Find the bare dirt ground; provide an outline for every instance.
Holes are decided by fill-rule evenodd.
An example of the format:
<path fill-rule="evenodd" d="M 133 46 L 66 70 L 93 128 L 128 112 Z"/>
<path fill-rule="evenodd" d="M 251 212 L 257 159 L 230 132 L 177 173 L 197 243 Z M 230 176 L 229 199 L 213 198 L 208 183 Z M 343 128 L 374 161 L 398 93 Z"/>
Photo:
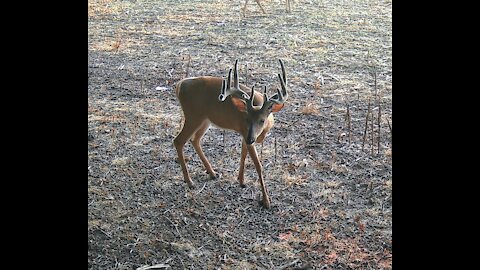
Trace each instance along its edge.
<path fill-rule="evenodd" d="M 391 156 L 392 96 L 392 1 L 347 1 L 297 0 L 288 14 L 282 0 L 263 1 L 267 14 L 263 15 L 254 1 L 250 1 L 244 18 L 241 11 L 244 1 L 196 0 L 128 1 L 88 0 L 88 29 L 88 261 L 89 269 L 135 269 L 154 265 L 163 269 L 392 269 L 392 160 Z M 267 211 L 258 204 L 260 192 L 254 167 L 248 156 L 246 170 L 247 188 L 241 188 L 237 181 L 241 144 L 240 135 L 212 127 L 203 138 L 203 148 L 212 165 L 223 176 L 216 180 L 210 180 L 190 143 L 185 148 L 189 170 L 197 188 L 190 191 L 184 182 L 173 141 L 182 126 L 182 112 L 173 90 L 174 84 L 186 76 L 225 76 L 235 60 L 239 59 L 240 83 L 266 85 L 272 90 L 278 86 L 279 58 L 284 59 L 288 81 L 289 98 L 284 109 L 275 114 L 276 122 L 263 146 L 257 145 L 263 165 L 272 208 Z"/>

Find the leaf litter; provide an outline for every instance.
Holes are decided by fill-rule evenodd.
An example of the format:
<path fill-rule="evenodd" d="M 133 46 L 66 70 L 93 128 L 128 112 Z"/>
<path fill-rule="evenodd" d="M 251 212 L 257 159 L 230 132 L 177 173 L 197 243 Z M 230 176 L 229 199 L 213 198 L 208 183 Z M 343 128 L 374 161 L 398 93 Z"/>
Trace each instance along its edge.
<path fill-rule="evenodd" d="M 88 4 L 88 115 L 88 169 L 88 269 L 298 269 L 392 269 L 392 162 L 391 158 L 392 64 L 391 1 L 307 1 L 293 1 L 292 13 L 286 13 L 284 2 L 279 0 L 262 1 L 267 14 L 262 14 L 254 1 L 249 1 L 246 16 L 242 16 L 243 2 L 186 0 L 140 1 L 90 0 Z M 185 146 L 189 170 L 197 189 L 189 190 L 184 182 L 172 140 L 181 129 L 183 116 L 173 90 L 174 83 L 186 76 L 224 76 L 237 58 L 241 83 L 278 87 L 278 57 L 285 61 L 290 96 L 284 109 L 275 115 L 276 123 L 263 145 L 256 145 L 264 166 L 265 179 L 273 206 L 269 211 L 259 207 L 259 189 L 253 164 L 248 157 L 246 165 L 247 188 L 240 188 L 237 180 L 241 143 L 239 135 L 212 127 L 203 138 L 203 149 L 216 170 L 223 174 L 220 179 L 210 180 L 191 144 Z"/>

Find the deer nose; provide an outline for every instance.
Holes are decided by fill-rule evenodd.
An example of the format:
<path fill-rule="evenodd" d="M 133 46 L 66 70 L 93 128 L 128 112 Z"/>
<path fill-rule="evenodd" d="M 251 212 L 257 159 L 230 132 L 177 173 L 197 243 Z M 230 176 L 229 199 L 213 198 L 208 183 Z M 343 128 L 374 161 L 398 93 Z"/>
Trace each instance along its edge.
<path fill-rule="evenodd" d="M 250 145 L 254 143 L 256 139 L 254 134 L 255 134 L 253 127 L 253 123 L 252 125 L 251 123 L 247 134 L 246 141 L 247 144 Z"/>
<path fill-rule="evenodd" d="M 246 141 L 247 144 L 250 145 L 254 143 L 255 141 L 256 140 L 252 137 L 248 137 Z"/>

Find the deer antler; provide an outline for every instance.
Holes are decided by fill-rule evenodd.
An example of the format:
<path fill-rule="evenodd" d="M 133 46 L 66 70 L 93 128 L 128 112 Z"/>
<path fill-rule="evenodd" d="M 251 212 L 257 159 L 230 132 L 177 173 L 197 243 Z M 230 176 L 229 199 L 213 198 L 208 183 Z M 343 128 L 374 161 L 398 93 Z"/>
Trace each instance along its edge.
<path fill-rule="evenodd" d="M 253 84 L 251 91 L 250 97 L 248 103 L 247 101 L 248 107 L 249 110 L 253 110 L 254 92 L 254 86 Z"/>
<path fill-rule="evenodd" d="M 278 77 L 280 81 L 281 86 L 281 90 L 277 88 L 277 93 L 269 98 L 267 97 L 266 92 L 266 88 L 265 86 L 264 95 L 264 103 L 261 108 L 269 108 L 271 105 L 276 104 L 282 104 L 286 101 L 288 97 L 288 93 L 286 87 L 286 74 L 283 62 L 280 58 L 279 60 L 282 71 L 282 75 L 278 74 Z"/>
<path fill-rule="evenodd" d="M 219 100 L 223 102 L 228 96 L 232 95 L 237 96 L 245 100 L 249 100 L 250 96 L 239 88 L 238 71 L 237 69 L 238 59 L 235 61 L 234 70 L 233 86 L 232 88 L 230 82 L 232 69 L 230 69 L 228 75 L 227 81 L 225 84 L 225 79 L 223 80 L 221 92 L 218 98 Z"/>
<path fill-rule="evenodd" d="M 238 73 L 237 64 L 238 66 L 238 59 L 236 59 L 234 66 L 234 88 L 239 89 Z"/>
<path fill-rule="evenodd" d="M 263 92 L 264 102 L 266 101 L 270 101 L 269 100 L 267 93 L 267 87 L 265 84 L 264 89 L 264 94 Z"/>

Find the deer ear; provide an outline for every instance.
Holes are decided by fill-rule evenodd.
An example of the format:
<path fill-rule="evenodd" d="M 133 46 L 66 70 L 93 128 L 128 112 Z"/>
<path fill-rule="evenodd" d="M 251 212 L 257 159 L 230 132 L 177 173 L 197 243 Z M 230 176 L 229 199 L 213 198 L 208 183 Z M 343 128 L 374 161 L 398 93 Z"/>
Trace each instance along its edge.
<path fill-rule="evenodd" d="M 273 104 L 271 111 L 272 112 L 277 112 L 281 110 L 284 106 L 283 102 L 282 104 Z"/>
<path fill-rule="evenodd" d="M 246 112 L 247 110 L 245 101 L 241 99 L 234 97 L 231 98 L 232 103 L 238 110 L 242 112 Z"/>

